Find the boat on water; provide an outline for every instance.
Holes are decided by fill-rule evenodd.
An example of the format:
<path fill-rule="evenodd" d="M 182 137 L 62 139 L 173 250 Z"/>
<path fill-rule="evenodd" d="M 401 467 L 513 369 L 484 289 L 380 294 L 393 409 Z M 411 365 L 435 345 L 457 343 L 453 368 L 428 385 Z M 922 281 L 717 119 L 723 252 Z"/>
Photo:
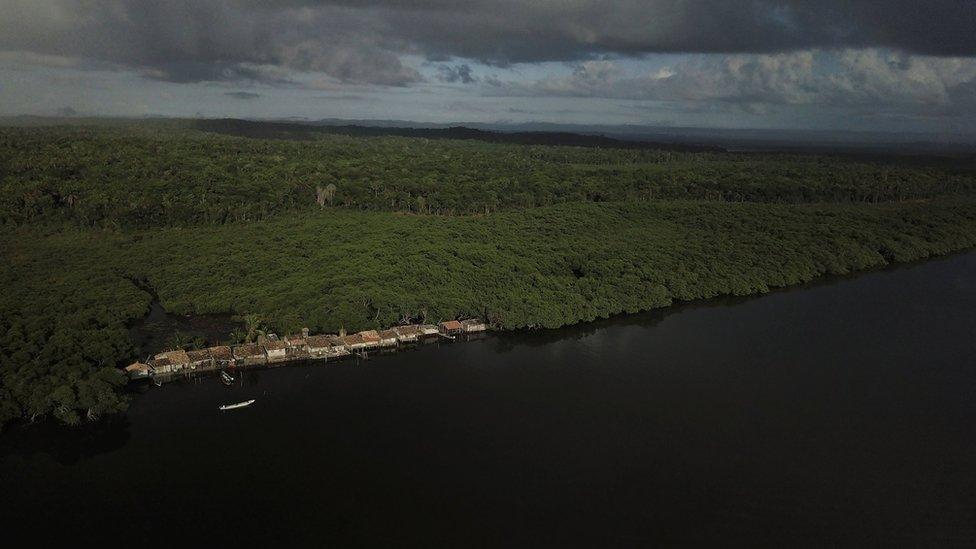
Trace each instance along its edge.
<path fill-rule="evenodd" d="M 249 400 L 233 404 L 219 406 L 219 410 L 228 410 L 246 407 L 249 406 L 255 402 L 255 399 Z"/>
<path fill-rule="evenodd" d="M 220 378 L 223 384 L 228 386 L 232 384 L 236 379 L 225 371 L 221 371 Z"/>

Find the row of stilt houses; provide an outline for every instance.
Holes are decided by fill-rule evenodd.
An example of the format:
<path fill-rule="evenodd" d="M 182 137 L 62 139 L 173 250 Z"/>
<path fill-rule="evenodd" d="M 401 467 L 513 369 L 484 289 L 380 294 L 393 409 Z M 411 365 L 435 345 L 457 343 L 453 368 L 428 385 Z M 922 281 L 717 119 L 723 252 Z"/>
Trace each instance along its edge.
<path fill-rule="evenodd" d="M 459 335 L 486 331 L 487 325 L 479 319 L 445 321 L 435 325 L 413 325 L 399 326 L 385 330 L 369 330 L 347 335 L 322 334 L 311 336 L 306 328 L 299 334 L 280 337 L 270 333 L 258 343 L 248 343 L 231 346 L 218 346 L 197 350 L 174 350 L 157 354 L 145 362 L 137 362 L 128 366 L 126 370 L 130 378 L 168 377 L 174 374 L 223 369 L 228 367 L 271 365 L 292 361 L 338 358 L 355 354 L 363 355 L 370 350 L 388 349 L 430 338 L 453 338 Z"/>

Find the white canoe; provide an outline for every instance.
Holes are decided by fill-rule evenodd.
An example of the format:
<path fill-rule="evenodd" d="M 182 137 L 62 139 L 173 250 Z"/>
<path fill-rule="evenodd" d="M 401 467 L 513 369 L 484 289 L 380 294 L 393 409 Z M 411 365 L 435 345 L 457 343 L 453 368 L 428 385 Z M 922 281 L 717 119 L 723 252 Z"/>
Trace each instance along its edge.
<path fill-rule="evenodd" d="M 234 404 L 226 405 L 222 405 L 218 408 L 221 410 L 228 410 L 246 407 L 254 403 L 256 401 L 253 399 Z"/>

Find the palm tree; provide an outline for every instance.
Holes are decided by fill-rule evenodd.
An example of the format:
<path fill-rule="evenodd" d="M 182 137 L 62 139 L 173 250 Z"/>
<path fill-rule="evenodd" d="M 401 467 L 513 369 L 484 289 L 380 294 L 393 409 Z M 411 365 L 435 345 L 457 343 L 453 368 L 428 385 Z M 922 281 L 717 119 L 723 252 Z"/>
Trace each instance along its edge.
<path fill-rule="evenodd" d="M 262 326 L 262 321 L 259 315 L 255 314 L 248 314 L 243 317 L 246 334 L 246 342 L 251 343 L 261 328 Z"/>
<path fill-rule="evenodd" d="M 192 342 L 190 338 L 177 330 L 170 338 L 169 343 L 169 347 L 174 350 L 178 349 L 185 350 Z"/>

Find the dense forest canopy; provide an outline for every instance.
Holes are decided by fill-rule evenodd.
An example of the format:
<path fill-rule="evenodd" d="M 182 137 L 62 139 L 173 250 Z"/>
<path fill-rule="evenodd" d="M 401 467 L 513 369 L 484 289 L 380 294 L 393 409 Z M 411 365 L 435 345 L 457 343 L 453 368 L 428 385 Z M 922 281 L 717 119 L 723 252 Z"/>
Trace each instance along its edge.
<path fill-rule="evenodd" d="M 10 128 L 0 130 L 0 253 L 4 264 L 0 278 L 0 420 L 54 416 L 68 424 L 123 409 L 121 366 L 139 355 L 126 326 L 147 312 L 155 292 L 166 310 L 178 313 L 233 313 L 259 319 L 267 329 L 288 333 L 306 326 L 316 331 L 356 330 L 413 321 L 480 315 L 497 328 L 553 327 L 718 295 L 759 293 L 816 278 L 951 252 L 976 245 L 976 172 L 971 159 L 862 159 L 813 155 L 759 154 L 558 147 L 396 137 L 321 136 L 301 141 L 252 139 L 204 133 L 169 123 L 96 127 Z"/>
<path fill-rule="evenodd" d="M 447 215 L 484 214 L 571 202 L 641 201 L 683 199 L 779 203 L 900 201 L 935 197 L 976 189 L 976 165 L 971 158 L 952 161 L 869 161 L 852 158 L 795 154 L 695 153 L 639 149 L 612 149 L 521 145 L 395 137 L 364 138 L 322 134 L 313 140 L 259 140 L 205 133 L 171 125 L 97 128 L 77 127 L 0 129 L 0 224 L 22 224 L 45 220 L 66 220 L 81 226 L 126 228 L 212 224 L 249 221 L 324 207 Z"/>

